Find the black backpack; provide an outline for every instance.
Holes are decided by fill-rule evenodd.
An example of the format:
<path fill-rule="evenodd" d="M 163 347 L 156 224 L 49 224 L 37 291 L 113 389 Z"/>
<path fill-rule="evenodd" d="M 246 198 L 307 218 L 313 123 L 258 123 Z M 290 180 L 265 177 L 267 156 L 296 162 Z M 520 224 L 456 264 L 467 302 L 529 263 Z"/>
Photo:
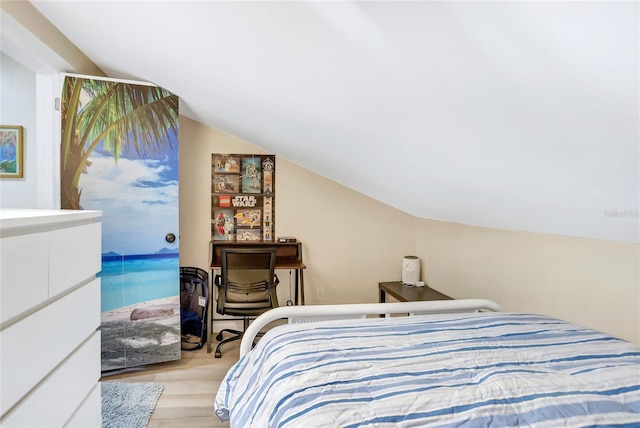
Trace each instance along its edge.
<path fill-rule="evenodd" d="M 184 350 L 194 350 L 202 348 L 207 339 L 208 291 L 209 293 L 208 276 L 207 272 L 201 269 L 192 267 L 180 267 L 180 297 L 181 319 L 181 336 L 182 334 L 181 347 Z"/>

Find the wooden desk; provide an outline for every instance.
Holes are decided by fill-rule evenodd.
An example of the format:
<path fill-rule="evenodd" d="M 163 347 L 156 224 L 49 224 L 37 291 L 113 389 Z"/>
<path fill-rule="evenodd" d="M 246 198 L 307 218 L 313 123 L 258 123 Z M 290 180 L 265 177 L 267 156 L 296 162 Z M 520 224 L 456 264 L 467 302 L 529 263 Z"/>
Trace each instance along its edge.
<path fill-rule="evenodd" d="M 452 298 L 426 286 L 420 287 L 403 285 L 401 281 L 395 281 L 391 282 L 379 282 L 379 303 L 386 303 L 386 294 L 390 295 L 399 301 L 419 301 L 442 300 L 452 300 Z"/>
<path fill-rule="evenodd" d="M 215 303 L 213 300 L 213 294 L 215 274 L 213 270 L 220 269 L 221 265 L 221 253 L 222 249 L 245 248 L 268 249 L 275 249 L 276 253 L 276 269 L 286 269 L 295 271 L 294 305 L 305 304 L 303 271 L 306 267 L 303 262 L 301 242 L 287 243 L 282 243 L 271 241 L 226 241 L 210 240 L 210 257 L 211 261 L 210 266 L 211 272 L 209 296 L 209 307 L 212 313 L 208 317 L 208 334 L 212 335 L 212 327 L 211 322 L 215 309 Z M 207 343 L 207 352 L 211 353 L 211 341 L 209 336 Z"/>

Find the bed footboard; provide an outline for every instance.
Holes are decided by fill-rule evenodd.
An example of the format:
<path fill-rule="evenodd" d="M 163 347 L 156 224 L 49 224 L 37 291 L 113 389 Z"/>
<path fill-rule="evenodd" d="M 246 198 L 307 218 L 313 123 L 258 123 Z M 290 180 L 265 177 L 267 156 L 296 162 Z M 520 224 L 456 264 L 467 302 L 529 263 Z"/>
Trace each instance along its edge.
<path fill-rule="evenodd" d="M 465 300 L 455 300 L 383 303 L 360 304 L 322 305 L 296 306 L 283 306 L 268 311 L 256 318 L 247 329 L 243 336 L 240 347 L 240 353 L 241 357 L 251 350 L 255 337 L 265 326 L 274 321 L 286 319 L 289 323 L 300 322 L 313 322 L 340 319 L 349 319 L 364 318 L 374 316 L 390 316 L 394 314 L 414 315 L 440 313 L 452 313 L 486 311 L 500 312 L 504 310 L 501 306 L 492 301 L 483 299 L 467 299 Z"/>

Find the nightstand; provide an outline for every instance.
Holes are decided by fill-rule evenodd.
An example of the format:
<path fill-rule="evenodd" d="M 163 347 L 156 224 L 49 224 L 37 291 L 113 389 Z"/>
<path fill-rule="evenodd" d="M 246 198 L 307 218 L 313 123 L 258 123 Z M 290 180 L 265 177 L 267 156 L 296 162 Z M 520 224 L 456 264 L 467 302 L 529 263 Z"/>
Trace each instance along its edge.
<path fill-rule="evenodd" d="M 412 301 L 448 300 L 453 300 L 452 298 L 433 289 L 427 286 L 418 287 L 416 286 L 404 286 L 401 281 L 394 281 L 392 282 L 379 282 L 379 303 L 386 303 L 386 294 L 388 294 L 401 302 Z"/>

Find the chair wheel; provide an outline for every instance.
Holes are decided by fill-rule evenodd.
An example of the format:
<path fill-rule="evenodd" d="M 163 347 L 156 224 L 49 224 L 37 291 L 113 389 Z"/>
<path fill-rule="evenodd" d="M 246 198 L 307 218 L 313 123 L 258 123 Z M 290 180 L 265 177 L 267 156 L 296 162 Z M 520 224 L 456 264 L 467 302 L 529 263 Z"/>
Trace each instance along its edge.
<path fill-rule="evenodd" d="M 221 351 L 216 351 L 215 354 L 215 358 L 221 358 Z"/>
<path fill-rule="evenodd" d="M 218 341 L 222 341 L 223 340 L 223 336 L 222 333 L 218 333 L 216 336 L 216 340 Z"/>

